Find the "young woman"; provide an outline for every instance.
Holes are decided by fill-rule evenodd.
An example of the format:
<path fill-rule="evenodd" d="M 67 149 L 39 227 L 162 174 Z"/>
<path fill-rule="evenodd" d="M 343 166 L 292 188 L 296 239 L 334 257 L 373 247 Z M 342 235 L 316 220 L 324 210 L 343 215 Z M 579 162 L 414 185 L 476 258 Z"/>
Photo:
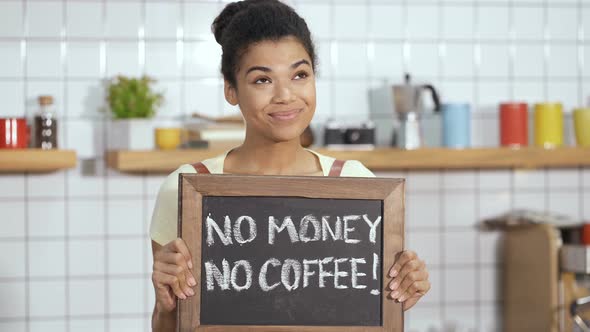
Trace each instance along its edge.
<path fill-rule="evenodd" d="M 212 27 L 216 40 L 222 47 L 221 69 L 224 79 L 224 92 L 226 100 L 233 105 L 239 105 L 246 124 L 246 136 L 243 144 L 219 156 L 194 165 L 183 165 L 169 176 L 161 187 L 153 214 L 150 232 L 154 261 L 152 278 L 156 294 L 156 303 L 152 319 L 153 329 L 157 331 L 168 331 L 176 326 L 176 298 L 185 299 L 195 294 L 193 290 L 197 283 L 192 273 L 191 255 L 182 239 L 176 238 L 178 173 L 191 173 L 278 175 L 371 177 L 375 176 L 358 161 L 350 160 L 343 163 L 301 147 L 300 136 L 312 119 L 316 106 L 315 74 L 317 61 L 313 43 L 306 23 L 292 8 L 276 0 L 246 0 L 228 4 L 214 21 Z M 389 298 L 402 302 L 404 310 L 410 309 L 430 288 L 426 266 L 413 251 L 404 251 L 390 269 Z"/>

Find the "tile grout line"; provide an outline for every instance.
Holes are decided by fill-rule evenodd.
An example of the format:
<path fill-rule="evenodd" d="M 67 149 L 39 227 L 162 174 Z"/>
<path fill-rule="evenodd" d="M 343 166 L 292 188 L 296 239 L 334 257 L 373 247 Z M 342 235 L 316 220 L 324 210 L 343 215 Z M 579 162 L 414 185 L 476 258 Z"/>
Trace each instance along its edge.
<path fill-rule="evenodd" d="M 543 0 L 543 6 L 542 4 L 543 12 L 543 50 L 544 48 L 543 57 L 543 90 L 545 102 L 549 100 L 549 65 L 551 48 L 550 45 L 550 38 L 548 23 L 548 10 L 549 12 L 548 1 L 550 0 Z"/>
<path fill-rule="evenodd" d="M 141 17 L 140 21 L 139 34 L 140 53 L 141 52 L 140 58 L 144 61 L 140 61 L 140 71 L 145 75 L 147 75 L 146 70 L 146 65 L 145 61 L 146 57 L 146 46 L 145 36 L 147 8 L 146 0 L 141 0 L 140 7 Z M 147 173 L 141 173 L 142 197 L 142 210 L 140 214 L 140 219 L 142 223 L 142 227 L 145 221 L 147 205 L 145 197 L 147 196 Z M 144 278 L 137 280 L 140 281 L 142 285 L 144 298 L 143 301 L 143 311 L 149 312 L 147 300 L 148 285 L 147 282 L 144 282 Z M 140 257 L 142 270 L 146 268 L 147 248 L 145 241 L 141 241 L 141 249 L 142 257 Z M 142 319 L 143 331 L 148 331 L 151 326 L 148 327 L 148 320 Z"/>
<path fill-rule="evenodd" d="M 24 216 L 25 220 L 24 224 L 25 246 L 24 250 L 25 262 L 25 327 L 26 332 L 30 332 L 30 313 L 31 309 L 30 288 L 30 261 L 29 238 L 29 216 L 29 191 L 30 177 L 29 172 L 25 172 L 24 177 Z M 23 72 L 24 76 L 23 85 L 25 101 L 24 102 L 24 113 L 28 116 L 27 103 L 27 98 L 29 86 L 28 77 L 28 67 L 27 63 L 28 57 L 28 45 L 26 39 L 28 35 L 28 24 L 27 26 L 28 14 L 27 5 L 29 0 L 22 0 L 22 23 L 23 32 L 21 44 L 21 56 L 23 64 Z"/>
<path fill-rule="evenodd" d="M 439 182 L 440 228 L 440 259 L 441 271 L 440 275 L 441 283 L 441 298 L 446 298 L 447 289 L 446 284 L 448 273 L 448 268 L 446 258 L 447 245 L 443 235 L 446 233 L 446 225 L 447 221 L 445 215 L 445 208 L 444 203 L 446 195 L 446 191 L 444 177 L 447 172 L 443 169 L 437 170 Z M 439 82 L 443 81 L 445 76 L 443 68 L 446 55 L 446 45 L 442 31 L 444 26 L 443 7 L 443 0 L 438 0 L 436 3 L 438 19 L 439 18 L 437 27 L 438 31 L 436 36 L 437 50 L 437 64 L 438 66 L 436 76 Z M 440 316 L 442 325 L 447 319 L 448 310 L 446 306 L 442 305 L 439 308 L 441 316 Z"/>
<path fill-rule="evenodd" d="M 475 270 L 475 278 L 474 282 L 476 290 L 475 298 L 476 306 L 475 316 L 476 320 L 476 326 L 482 326 L 482 287 L 481 283 L 482 271 L 482 267 L 478 264 Z M 476 170 L 475 177 L 476 184 L 474 193 L 475 197 L 475 215 L 477 216 L 476 221 L 481 219 L 481 189 L 480 185 L 481 181 L 481 174 L 480 170 Z M 474 240 L 477 242 L 474 244 L 475 252 L 476 262 L 480 262 L 481 252 L 481 232 L 476 230 Z"/>
<path fill-rule="evenodd" d="M 103 195 L 106 199 L 102 200 L 104 213 L 103 218 L 104 233 L 103 238 L 103 248 L 104 280 L 103 284 L 104 288 L 104 299 L 103 328 L 105 332 L 109 332 L 109 327 L 110 317 L 109 313 L 110 309 L 109 300 L 109 284 L 108 280 L 109 276 L 109 261 L 108 257 L 109 253 L 108 246 L 109 242 L 108 231 L 108 222 L 109 172 L 104 164 L 103 191 Z M 101 18 L 102 28 L 101 51 L 101 57 L 100 61 L 101 65 L 101 77 L 106 81 L 107 77 L 108 67 L 107 46 L 106 36 L 107 26 L 107 0 L 101 0 L 102 6 L 102 13 Z M 109 126 L 107 117 L 105 115 L 103 130 L 104 137 L 108 137 L 109 131 Z M 105 143 L 104 150 L 108 149 L 108 143 Z"/>
<path fill-rule="evenodd" d="M 479 106 L 480 102 L 479 87 L 479 78 L 481 71 L 481 45 L 480 41 L 481 37 L 480 25 L 479 8 L 478 4 L 476 1 L 473 5 L 474 26 L 476 43 L 475 44 L 475 49 L 473 65 L 474 65 L 474 80 L 473 91 L 474 103 Z M 476 303 L 475 318 L 475 324 L 474 329 L 478 330 L 478 327 L 482 325 L 481 308 L 482 307 L 481 300 L 481 275 L 482 275 L 480 266 L 478 265 L 475 270 L 475 278 L 474 282 L 476 289 L 475 299 Z M 480 203 L 481 197 L 481 171 L 477 169 L 474 176 L 475 194 L 475 212 L 478 221 L 480 219 L 481 211 Z M 481 252 L 481 232 L 475 231 L 474 241 L 475 255 L 476 262 L 480 262 Z M 473 132 L 471 134 L 473 137 Z"/>
<path fill-rule="evenodd" d="M 328 79 L 330 86 L 330 107 L 328 119 L 335 119 L 335 108 L 334 104 L 336 92 L 336 78 L 335 80 L 337 66 L 338 50 L 338 44 L 335 37 L 335 5 L 334 0 L 328 0 L 330 14 L 329 17 L 330 35 L 329 39 L 330 51 L 330 71 L 331 75 Z"/>
<path fill-rule="evenodd" d="M 582 0 L 578 0 L 577 5 L 578 14 L 577 17 L 578 21 L 577 30 L 577 59 L 578 73 L 577 77 L 578 89 L 578 103 L 580 107 L 583 107 L 585 102 L 584 99 L 583 79 L 584 63 L 584 42 L 585 38 L 588 38 L 584 35 L 583 12 L 583 5 Z"/>
<path fill-rule="evenodd" d="M 516 37 L 515 24 L 515 15 L 514 0 L 509 0 L 508 5 L 508 27 L 509 41 L 508 50 L 509 48 L 508 64 L 509 94 L 510 100 L 515 100 L 515 71 L 516 55 L 517 49 L 515 41 Z"/>
<path fill-rule="evenodd" d="M 63 202 L 64 210 L 64 268 L 65 272 L 64 289 L 65 293 L 64 306 L 65 317 L 70 317 L 70 264 L 69 257 L 70 241 L 68 236 L 69 234 L 69 219 L 68 198 L 69 194 L 68 187 L 68 173 L 64 171 L 64 198 Z M 67 18 L 67 9 L 66 0 L 61 0 L 62 10 L 61 35 L 61 53 L 60 51 L 63 78 L 62 82 L 63 100 L 61 101 L 62 105 L 62 114 L 68 114 L 69 110 L 67 100 L 69 91 L 68 88 L 68 80 L 67 76 L 68 68 L 67 64 L 68 50 Z M 68 146 L 64 143 L 69 143 L 67 139 L 63 139 L 63 137 L 67 137 L 67 126 L 65 125 L 60 128 L 63 129 L 62 138 L 62 144 Z M 66 332 L 70 332 L 70 321 L 69 318 L 64 322 Z"/>

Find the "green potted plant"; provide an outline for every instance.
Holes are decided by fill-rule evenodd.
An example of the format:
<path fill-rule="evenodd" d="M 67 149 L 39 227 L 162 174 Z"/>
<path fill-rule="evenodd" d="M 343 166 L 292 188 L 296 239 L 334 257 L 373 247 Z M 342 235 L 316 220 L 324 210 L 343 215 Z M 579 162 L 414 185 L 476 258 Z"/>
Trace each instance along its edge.
<path fill-rule="evenodd" d="M 107 100 L 112 120 L 110 123 L 107 146 L 111 149 L 126 149 L 131 150 L 154 149 L 154 141 L 153 137 L 154 125 L 152 119 L 163 102 L 163 94 L 153 91 L 152 86 L 156 81 L 146 76 L 138 78 L 132 78 L 120 75 L 110 80 L 107 86 Z"/>

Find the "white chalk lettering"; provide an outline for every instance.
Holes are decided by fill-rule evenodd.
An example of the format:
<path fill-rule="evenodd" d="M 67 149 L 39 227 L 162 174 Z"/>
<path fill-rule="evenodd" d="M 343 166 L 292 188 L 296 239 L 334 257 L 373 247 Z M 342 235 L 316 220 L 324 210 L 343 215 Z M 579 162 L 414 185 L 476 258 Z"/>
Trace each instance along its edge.
<path fill-rule="evenodd" d="M 360 219 L 360 215 L 348 215 L 350 216 L 345 216 L 343 217 L 344 223 L 344 232 L 343 230 L 344 235 L 344 239 L 346 243 L 350 243 L 353 244 L 361 242 L 359 241 L 361 240 L 349 238 L 349 233 L 354 231 L 356 229 L 353 227 L 347 227 L 349 226 L 349 222 L 352 222 Z"/>
<path fill-rule="evenodd" d="M 377 268 L 379 264 L 379 256 L 375 253 L 373 253 L 373 279 L 376 280 L 377 280 Z M 381 292 L 377 289 L 374 289 L 369 292 L 373 295 L 379 295 L 380 293 Z"/>
<path fill-rule="evenodd" d="M 371 221 L 366 214 L 362 216 L 364 220 L 370 228 L 369 237 L 370 242 L 375 243 L 376 241 L 376 229 L 379 224 L 380 224 L 381 220 L 381 216 L 380 216 L 373 222 L 371 222 Z"/>
<path fill-rule="evenodd" d="M 281 282 L 276 282 L 276 283 L 272 285 L 268 285 L 268 282 L 266 276 L 268 270 L 268 266 L 269 264 L 273 266 L 274 267 L 281 266 L 281 262 L 277 259 L 275 258 L 271 258 L 268 260 L 262 265 L 259 276 L 259 284 L 262 290 L 266 292 L 272 290 L 277 287 L 280 283 Z"/>
<path fill-rule="evenodd" d="M 223 259 L 222 264 L 223 274 L 219 269 L 212 261 L 205 262 L 206 279 L 207 291 L 212 291 L 215 289 L 214 284 L 215 280 L 222 290 L 228 290 L 230 281 L 230 269 L 228 261 L 225 259 Z"/>
<path fill-rule="evenodd" d="M 332 262 L 334 258 L 332 257 L 327 257 L 318 261 L 318 269 L 319 285 L 320 289 L 325 287 L 325 282 L 324 278 L 327 277 L 332 277 L 333 273 L 330 272 L 325 270 L 324 269 L 323 265 Z"/>
<path fill-rule="evenodd" d="M 359 289 L 363 289 L 367 287 L 366 285 L 359 284 L 358 281 L 358 277 L 366 276 L 366 274 L 364 273 L 358 272 L 358 264 L 366 264 L 366 260 L 363 258 L 352 258 L 351 261 L 351 280 L 352 288 Z"/>
<path fill-rule="evenodd" d="M 253 241 L 256 238 L 257 232 L 256 224 L 253 218 L 248 216 L 242 216 L 237 219 L 234 225 L 234 237 L 236 241 L 241 245 L 245 243 Z M 241 230 L 241 224 L 243 220 L 248 220 L 249 234 L 248 239 L 244 239 Z"/>
<path fill-rule="evenodd" d="M 330 225 L 329 222 L 329 216 L 323 216 L 322 219 L 322 240 L 325 241 L 328 239 L 328 235 L 330 235 L 332 239 L 332 240 L 336 241 L 337 240 L 342 240 L 342 222 L 340 217 L 337 217 L 336 222 L 334 226 L 334 231 L 332 230 Z"/>
<path fill-rule="evenodd" d="M 220 239 L 225 246 L 232 244 L 231 233 L 231 222 L 229 216 L 225 216 L 224 227 L 224 231 L 222 231 L 217 223 L 212 219 L 210 214 L 206 217 L 207 233 L 207 242 L 208 246 L 212 246 L 214 244 L 213 233 L 214 229 Z"/>
<path fill-rule="evenodd" d="M 341 285 L 339 282 L 339 278 L 348 276 L 348 273 L 339 269 L 339 264 L 348 261 L 348 258 L 339 258 L 334 261 L 334 287 L 337 289 L 346 289 L 349 287 L 345 285 Z"/>
<path fill-rule="evenodd" d="M 235 262 L 233 267 L 231 271 L 231 284 L 234 290 L 239 291 L 245 290 L 249 289 L 252 283 L 252 268 L 249 262 L 245 260 L 240 260 Z M 246 281 L 244 285 L 237 285 L 237 276 L 240 267 L 243 269 L 246 277 Z"/>
<path fill-rule="evenodd" d="M 309 277 L 315 275 L 315 271 L 310 271 L 310 265 L 312 264 L 316 264 L 316 266 L 319 262 L 319 260 L 318 259 L 312 260 L 304 259 L 303 262 L 303 288 L 307 287 L 309 284 Z"/>
<path fill-rule="evenodd" d="M 306 215 L 301 219 L 299 237 L 302 242 L 305 243 L 312 241 L 318 241 L 320 238 L 320 231 L 321 231 L 319 222 L 315 216 L 311 215 Z M 314 232 L 313 238 L 308 237 L 307 233 L 308 233 L 309 226 L 310 222 L 312 224 Z"/>
<path fill-rule="evenodd" d="M 282 267 L 281 274 L 281 280 L 285 288 L 289 291 L 294 290 L 298 288 L 301 277 L 301 265 L 299 261 L 291 259 L 286 259 Z M 290 271 L 293 270 L 294 275 L 294 279 L 292 283 L 290 281 Z"/>
<path fill-rule="evenodd" d="M 299 241 L 299 237 L 296 229 L 290 216 L 286 216 L 283 220 L 283 222 L 280 227 L 276 224 L 274 216 L 269 216 L 268 225 L 268 244 L 274 244 L 275 240 L 275 233 L 280 233 L 286 228 L 290 238 L 292 244 Z"/>

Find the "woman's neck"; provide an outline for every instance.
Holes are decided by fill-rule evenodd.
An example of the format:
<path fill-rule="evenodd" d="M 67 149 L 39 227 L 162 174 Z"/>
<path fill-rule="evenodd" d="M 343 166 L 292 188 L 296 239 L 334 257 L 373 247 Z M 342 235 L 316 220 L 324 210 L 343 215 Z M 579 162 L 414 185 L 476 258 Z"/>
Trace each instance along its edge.
<path fill-rule="evenodd" d="M 248 135 L 241 146 L 231 151 L 226 158 L 224 169 L 224 173 L 266 175 L 312 175 L 322 170 L 316 157 L 301 146 L 299 139 L 282 142 L 272 142 L 265 138 L 261 137 L 253 137 Z"/>

